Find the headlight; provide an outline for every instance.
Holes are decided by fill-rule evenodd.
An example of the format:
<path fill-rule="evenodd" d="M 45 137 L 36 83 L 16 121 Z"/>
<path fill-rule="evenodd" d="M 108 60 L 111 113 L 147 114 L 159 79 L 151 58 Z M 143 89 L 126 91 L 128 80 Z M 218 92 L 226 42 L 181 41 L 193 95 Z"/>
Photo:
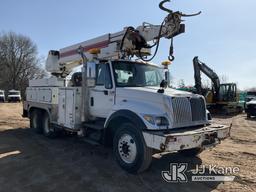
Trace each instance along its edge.
<path fill-rule="evenodd" d="M 161 116 L 147 115 L 143 115 L 143 118 L 148 122 L 153 125 L 161 126 L 165 126 L 170 124 L 169 123 L 166 117 Z"/>
<path fill-rule="evenodd" d="M 143 117 L 148 123 L 149 121 L 149 123 L 154 125 L 155 123 L 154 117 L 150 115 L 144 115 Z"/>

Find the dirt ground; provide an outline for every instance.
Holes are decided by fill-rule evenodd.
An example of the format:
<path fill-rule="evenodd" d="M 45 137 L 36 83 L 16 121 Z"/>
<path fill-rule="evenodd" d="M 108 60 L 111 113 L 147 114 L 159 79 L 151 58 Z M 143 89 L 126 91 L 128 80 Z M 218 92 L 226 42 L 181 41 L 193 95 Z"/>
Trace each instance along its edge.
<path fill-rule="evenodd" d="M 227 118 L 220 117 L 213 120 L 225 124 L 233 123 L 232 133 L 230 138 L 224 141 L 214 149 L 205 151 L 198 157 L 190 158 L 185 158 L 178 154 L 172 154 L 163 157 L 159 160 L 153 160 L 152 166 L 148 171 L 138 175 L 132 175 L 125 172 L 117 165 L 113 157 L 111 149 L 100 146 L 95 146 L 85 143 L 73 136 L 65 136 L 55 139 L 48 139 L 41 135 L 37 135 L 30 129 L 28 120 L 21 117 L 22 109 L 21 104 L 4 104 L 0 103 L 0 192 L 22 192 L 29 191 L 33 192 L 54 191 L 66 192 L 71 191 L 102 191 L 106 192 L 111 191 L 115 192 L 120 191 L 164 191 L 168 192 L 173 191 L 200 191 L 205 192 L 216 191 L 237 191 L 241 192 L 256 191 L 256 119 L 247 119 L 245 114 Z M 168 183 L 163 180 L 160 171 L 169 170 L 169 163 L 189 163 L 189 171 L 193 170 L 198 165 L 236 166 L 240 168 L 240 172 L 236 174 L 235 182 L 194 182 L 190 181 L 182 184 Z"/>

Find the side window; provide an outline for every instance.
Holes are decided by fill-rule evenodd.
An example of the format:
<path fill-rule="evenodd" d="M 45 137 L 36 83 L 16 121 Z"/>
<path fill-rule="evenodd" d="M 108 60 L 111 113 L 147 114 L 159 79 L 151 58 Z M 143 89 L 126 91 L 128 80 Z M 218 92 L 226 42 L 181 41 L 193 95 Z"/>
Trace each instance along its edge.
<path fill-rule="evenodd" d="M 109 66 L 108 64 L 100 64 L 96 65 L 96 85 L 101 86 L 105 86 L 106 89 L 111 89 L 112 87 L 112 83 L 110 71 Z"/>
<path fill-rule="evenodd" d="M 102 85 L 102 86 L 104 85 L 105 75 L 105 64 L 97 64 L 96 67 L 96 85 Z"/>

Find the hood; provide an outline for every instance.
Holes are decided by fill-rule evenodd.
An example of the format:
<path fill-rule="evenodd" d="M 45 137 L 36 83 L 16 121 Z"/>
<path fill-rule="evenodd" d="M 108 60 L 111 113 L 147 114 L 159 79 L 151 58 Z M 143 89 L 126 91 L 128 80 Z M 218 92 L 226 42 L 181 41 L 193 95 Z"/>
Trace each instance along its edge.
<path fill-rule="evenodd" d="M 206 116 L 205 101 L 203 97 L 192 93 L 173 89 L 167 88 L 163 94 L 157 92 L 159 88 L 157 87 L 127 87 L 123 88 L 116 88 L 116 108 L 127 109 L 134 111 L 138 114 L 152 114 L 167 117 L 169 121 L 170 128 L 177 128 L 181 127 L 194 126 L 208 123 Z"/>
<path fill-rule="evenodd" d="M 154 102 L 161 102 L 159 99 L 159 97 L 167 96 L 172 97 L 190 97 L 195 95 L 189 92 L 181 91 L 169 88 L 165 89 L 164 93 L 159 93 L 157 92 L 159 88 L 157 87 L 126 87 L 124 88 L 117 88 L 116 91 L 117 96 L 126 98 L 128 97 L 130 98 L 148 100 Z"/>

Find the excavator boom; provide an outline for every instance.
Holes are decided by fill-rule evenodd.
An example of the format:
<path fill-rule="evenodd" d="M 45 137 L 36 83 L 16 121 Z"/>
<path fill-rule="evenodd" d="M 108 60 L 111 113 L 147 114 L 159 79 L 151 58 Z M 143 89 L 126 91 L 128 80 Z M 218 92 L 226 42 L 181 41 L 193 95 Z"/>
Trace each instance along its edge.
<path fill-rule="evenodd" d="M 194 70 L 195 86 L 198 94 L 203 94 L 203 91 L 201 79 L 201 72 L 202 72 L 209 78 L 210 78 L 213 84 L 213 85 L 214 91 L 213 89 L 214 94 L 214 98 L 217 99 L 218 99 L 219 92 L 220 88 L 220 81 L 218 75 L 209 67 L 204 63 L 199 60 L 198 57 L 195 57 L 193 60 Z"/>

